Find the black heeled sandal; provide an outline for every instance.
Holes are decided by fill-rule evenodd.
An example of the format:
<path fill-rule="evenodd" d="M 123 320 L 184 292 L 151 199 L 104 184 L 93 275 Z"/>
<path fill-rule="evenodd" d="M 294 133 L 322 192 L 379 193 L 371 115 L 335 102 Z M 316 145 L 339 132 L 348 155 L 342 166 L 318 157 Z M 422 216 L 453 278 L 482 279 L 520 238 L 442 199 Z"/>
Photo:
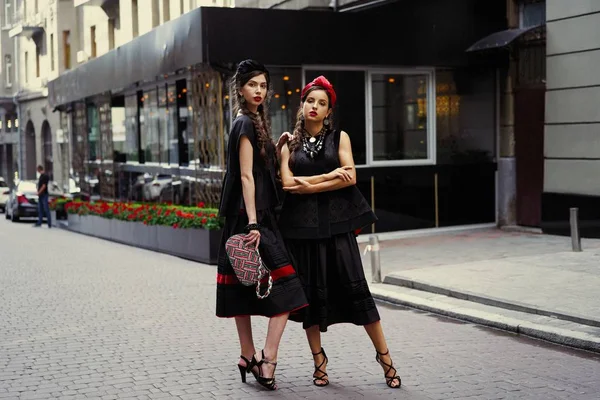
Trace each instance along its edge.
<path fill-rule="evenodd" d="M 260 385 L 270 390 L 276 390 L 277 388 L 275 377 L 275 369 L 278 363 L 269 361 L 265 358 L 264 349 L 261 351 L 262 359 L 258 362 L 253 354 L 250 370 L 256 366 L 259 370 L 258 374 L 254 374 L 255 378 Z M 274 377 L 268 378 L 263 377 L 262 366 L 263 364 L 267 364 L 274 365 L 273 376 Z"/>
<path fill-rule="evenodd" d="M 329 383 L 328 374 L 321 369 L 323 365 L 327 366 L 328 362 L 328 359 L 325 352 L 323 348 L 321 348 L 321 351 L 317 353 L 312 353 L 313 358 L 318 355 L 323 354 L 324 359 L 319 365 L 315 365 L 315 370 L 313 374 L 313 384 L 318 387 L 326 387 Z M 322 374 L 318 377 L 314 377 L 317 373 Z M 317 383 L 317 381 L 321 381 L 323 383 Z"/>
<path fill-rule="evenodd" d="M 249 371 L 250 372 L 254 374 L 256 373 L 250 368 L 253 368 L 252 363 L 251 361 L 246 358 L 242 355 L 240 355 L 240 358 L 245 361 L 246 365 L 237 364 L 240 372 L 242 383 L 246 383 L 246 375 Z"/>
<path fill-rule="evenodd" d="M 385 356 L 389 354 L 389 348 L 386 353 L 379 353 L 376 349 L 376 361 L 385 368 L 387 368 L 384 375 L 385 377 L 387 386 L 391 388 L 396 389 L 401 387 L 401 378 L 397 375 L 397 371 L 393 365 L 393 360 L 390 365 L 381 360 L 380 356 Z M 395 381 L 399 382 L 397 386 L 392 386 L 392 383 Z M 393 370 L 393 376 L 388 377 L 389 372 Z"/>

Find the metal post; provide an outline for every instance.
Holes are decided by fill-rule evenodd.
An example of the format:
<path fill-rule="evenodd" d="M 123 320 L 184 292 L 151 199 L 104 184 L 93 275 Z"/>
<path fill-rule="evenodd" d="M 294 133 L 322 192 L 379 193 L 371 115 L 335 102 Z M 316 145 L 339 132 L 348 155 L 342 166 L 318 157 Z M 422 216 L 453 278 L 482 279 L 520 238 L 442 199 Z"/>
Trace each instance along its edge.
<path fill-rule="evenodd" d="M 381 270 L 379 248 L 379 240 L 377 235 L 371 235 L 369 239 L 369 250 L 371 254 L 372 283 L 381 283 Z"/>
<path fill-rule="evenodd" d="M 571 233 L 572 247 L 572 251 L 577 252 L 581 252 L 582 250 L 581 245 L 581 241 L 579 229 L 578 212 L 578 208 L 570 208 L 570 225 Z"/>

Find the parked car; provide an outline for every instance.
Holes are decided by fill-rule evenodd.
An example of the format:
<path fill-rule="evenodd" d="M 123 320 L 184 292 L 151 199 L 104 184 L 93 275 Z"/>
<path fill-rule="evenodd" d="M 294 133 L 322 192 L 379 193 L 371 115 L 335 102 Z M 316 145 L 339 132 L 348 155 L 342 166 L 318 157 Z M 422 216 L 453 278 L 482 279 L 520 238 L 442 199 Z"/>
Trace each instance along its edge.
<path fill-rule="evenodd" d="M 6 204 L 8 200 L 10 192 L 10 190 L 4 179 L 0 176 L 0 212 L 6 212 Z"/>
<path fill-rule="evenodd" d="M 6 207 L 6 211 L 5 215 L 6 219 L 10 219 L 14 222 L 18 221 L 22 218 L 38 218 L 38 206 L 37 183 L 36 181 L 26 181 L 19 181 L 15 187 L 10 192 L 9 198 Z"/>

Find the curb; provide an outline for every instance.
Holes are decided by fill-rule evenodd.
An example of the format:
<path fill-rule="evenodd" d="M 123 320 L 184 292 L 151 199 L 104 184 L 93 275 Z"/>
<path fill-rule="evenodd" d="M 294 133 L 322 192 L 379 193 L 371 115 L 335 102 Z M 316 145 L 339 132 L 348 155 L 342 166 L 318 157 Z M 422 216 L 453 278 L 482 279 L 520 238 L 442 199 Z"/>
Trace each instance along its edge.
<path fill-rule="evenodd" d="M 477 303 L 509 310 L 550 317 L 558 319 L 596 327 L 600 327 L 600 320 L 593 319 L 578 315 L 568 314 L 514 301 L 508 301 L 463 290 L 433 285 L 411 279 L 405 278 L 391 274 L 386 276 L 383 283 L 404 287 L 447 296 L 462 300 L 465 300 Z"/>
<path fill-rule="evenodd" d="M 594 352 L 600 353 L 600 338 L 581 332 L 560 328 L 552 327 L 532 322 L 483 311 L 449 305 L 439 301 L 424 299 L 414 296 L 397 294 L 380 287 L 371 287 L 371 293 L 375 299 L 393 304 L 429 312 L 461 320 L 539 339 L 558 344 Z"/>

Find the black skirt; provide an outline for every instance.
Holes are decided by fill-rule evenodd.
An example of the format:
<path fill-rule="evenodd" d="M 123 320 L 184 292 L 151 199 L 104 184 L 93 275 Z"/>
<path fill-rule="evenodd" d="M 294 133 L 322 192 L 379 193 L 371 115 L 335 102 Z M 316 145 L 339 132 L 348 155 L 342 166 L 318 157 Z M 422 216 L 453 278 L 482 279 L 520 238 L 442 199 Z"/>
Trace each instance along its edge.
<path fill-rule="evenodd" d="M 217 281 L 216 312 L 217 317 L 228 317 L 257 315 L 271 317 L 290 312 L 296 311 L 308 305 L 301 283 L 291 263 L 276 222 L 275 214 L 272 210 L 257 211 L 257 219 L 261 227 L 261 240 L 259 246 L 259 251 L 266 267 L 270 270 L 273 281 L 273 285 L 270 295 L 264 299 L 257 299 L 256 286 L 245 286 L 239 283 L 225 251 L 225 244 L 228 238 L 236 234 L 243 233 L 248 221 L 247 215 L 243 213 L 239 215 L 227 217 L 223 231 L 219 251 Z M 263 288 L 262 293 L 267 289 Z"/>
<path fill-rule="evenodd" d="M 314 240 L 306 239 L 288 239 L 286 243 L 291 257 L 304 288 L 310 306 L 290 316 L 290 320 L 303 323 L 303 329 L 318 325 L 321 332 L 326 332 L 329 325 L 340 323 L 350 323 L 363 326 L 380 320 L 379 314 L 365 278 L 359 250 L 355 235 L 352 232 L 333 236 L 327 239 Z"/>

